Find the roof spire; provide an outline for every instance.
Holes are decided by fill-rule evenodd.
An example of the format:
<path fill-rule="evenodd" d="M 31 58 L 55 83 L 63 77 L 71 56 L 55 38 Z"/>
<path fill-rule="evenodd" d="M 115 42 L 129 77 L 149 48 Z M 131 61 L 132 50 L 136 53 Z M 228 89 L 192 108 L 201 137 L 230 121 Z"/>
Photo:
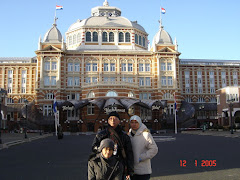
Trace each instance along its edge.
<path fill-rule="evenodd" d="M 38 50 L 41 50 L 41 35 L 40 35 L 38 43 Z"/>
<path fill-rule="evenodd" d="M 109 4 L 107 0 L 105 0 L 105 3 L 104 1 L 103 6 L 109 6 Z"/>
<path fill-rule="evenodd" d="M 175 46 L 175 50 L 179 51 L 178 50 L 178 45 L 176 37 L 175 38 L 175 43 L 174 41 Z"/>
<path fill-rule="evenodd" d="M 57 26 L 56 22 L 58 19 L 55 15 L 54 20 L 53 26 Z"/>
<path fill-rule="evenodd" d="M 162 19 L 158 20 L 158 21 L 160 25 L 159 24 L 159 29 L 163 29 L 162 23 Z"/>

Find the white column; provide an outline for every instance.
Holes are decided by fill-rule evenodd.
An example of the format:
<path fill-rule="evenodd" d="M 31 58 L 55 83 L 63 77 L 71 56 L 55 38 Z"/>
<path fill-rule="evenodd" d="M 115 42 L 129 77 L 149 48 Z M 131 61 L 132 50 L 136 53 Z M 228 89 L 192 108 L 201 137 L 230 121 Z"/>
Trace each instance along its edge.
<path fill-rule="evenodd" d="M 17 86 L 16 86 L 15 90 L 16 88 L 16 93 L 19 93 L 18 82 L 18 78 L 17 78 L 16 78 L 15 82 Z M 19 68 L 20 67 L 16 68 L 16 73 L 17 77 L 19 76 Z M 23 86 L 20 86 L 20 94 L 21 92 L 21 87 Z M 21 72 L 20 73 L 21 75 Z M 30 86 L 30 88 L 31 88 L 31 87 Z"/>
<path fill-rule="evenodd" d="M 220 82 L 219 82 L 221 78 L 219 80 L 219 70 L 217 68 L 216 72 L 217 76 L 217 88 L 215 89 L 219 89 L 220 87 Z"/>
<path fill-rule="evenodd" d="M 102 64 L 103 66 L 102 60 L 103 62 L 102 58 L 102 54 L 100 57 L 99 64 L 99 80 L 97 81 L 102 82 L 102 66 L 103 68 Z"/>
<path fill-rule="evenodd" d="M 102 31 L 100 29 L 98 32 L 98 45 L 101 46 L 102 44 Z"/>
<path fill-rule="evenodd" d="M 196 82 L 195 76 L 196 78 L 195 74 L 195 70 L 193 66 L 192 69 L 192 76 L 193 88 L 192 92 L 195 93 L 196 93 L 195 80 Z M 191 75 L 190 76 L 191 78 Z M 189 77 L 189 79 L 190 79 L 190 78 Z M 191 82 L 191 81 L 190 80 L 190 82 Z"/>
<path fill-rule="evenodd" d="M 32 87 L 33 89 L 32 84 L 32 76 L 33 78 L 32 73 L 32 67 L 28 70 L 30 71 L 29 74 L 29 79 L 28 77 L 29 81 L 29 84 L 28 82 L 29 86 L 29 94 L 33 93 L 32 92 Z M 26 91 L 27 93 L 27 89 L 26 87 Z"/>
<path fill-rule="evenodd" d="M 160 56 L 155 57 L 157 58 L 157 74 L 156 72 L 158 79 L 157 85 L 159 89 L 161 85 L 161 80 L 160 73 L 161 75 L 160 71 L 161 67 L 160 69 Z M 154 68 L 154 67 L 153 66 L 153 68 Z"/>
<path fill-rule="evenodd" d="M 81 74 L 81 85 L 82 87 L 84 83 L 84 79 L 85 75 L 84 76 L 85 72 L 84 67 L 85 59 L 84 61 L 84 56 L 82 56 L 82 61 Z"/>
<path fill-rule="evenodd" d="M 120 82 L 120 58 L 118 56 L 116 61 L 117 63 L 117 82 Z"/>
<path fill-rule="evenodd" d="M 44 80 L 43 77 L 44 79 L 43 74 L 44 65 L 43 60 L 43 56 L 39 57 L 41 58 L 40 65 L 40 88 L 43 88 L 44 82 Z"/>
<path fill-rule="evenodd" d="M 5 66 L 2 66 L 2 78 L 1 87 L 4 87 L 5 79 Z M 6 77 L 6 79 L 7 79 L 7 78 Z"/>
<path fill-rule="evenodd" d="M 57 83 L 57 87 L 60 88 L 61 86 L 61 57 L 62 56 L 58 57 L 58 77 L 56 77 Z M 65 63 L 65 60 L 64 61 Z"/>
<path fill-rule="evenodd" d="M 139 84 L 137 80 L 139 79 L 139 76 L 137 72 L 137 64 L 138 64 L 137 60 L 137 56 L 135 55 L 133 66 L 135 65 L 135 72 L 134 70 L 135 81 L 137 84 L 138 86 Z M 127 68 L 128 68 L 128 67 L 127 66 Z"/>
<path fill-rule="evenodd" d="M 211 93 L 210 92 L 210 84 L 206 83 L 208 82 L 209 74 L 208 76 L 208 72 L 206 68 L 204 69 L 205 77 L 205 94 Z"/>
<path fill-rule="evenodd" d="M 119 40 L 118 37 L 119 39 L 118 32 L 118 31 L 114 31 L 114 37 L 115 45 L 118 45 Z"/>
<path fill-rule="evenodd" d="M 229 67 L 228 69 L 228 83 L 226 82 L 227 87 L 228 86 L 232 86 L 235 85 L 231 83 L 231 78 L 233 78 L 233 76 L 231 76 L 231 71 Z M 227 82 L 227 77 L 226 80 Z"/>
<path fill-rule="evenodd" d="M 173 62 L 174 68 L 173 66 L 174 73 L 174 77 L 173 78 L 174 82 L 174 86 L 173 86 L 175 89 L 178 88 L 177 85 L 177 78 L 176 80 L 177 76 L 177 65 L 176 60 L 178 59 L 174 58 L 173 57 Z"/>

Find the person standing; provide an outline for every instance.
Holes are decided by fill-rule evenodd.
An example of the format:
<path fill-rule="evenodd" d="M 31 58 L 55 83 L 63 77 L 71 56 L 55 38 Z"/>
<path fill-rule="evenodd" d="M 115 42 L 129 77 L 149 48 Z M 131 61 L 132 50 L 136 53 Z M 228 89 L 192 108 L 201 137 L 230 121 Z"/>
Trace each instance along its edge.
<path fill-rule="evenodd" d="M 151 159 L 157 154 L 158 150 L 158 148 L 150 132 L 147 127 L 143 124 L 141 119 L 139 116 L 135 115 L 130 118 L 130 127 L 129 134 L 132 144 L 133 151 L 134 155 L 134 174 L 135 175 L 131 176 L 131 180 L 149 180 L 152 172 L 151 165 Z"/>
<path fill-rule="evenodd" d="M 123 166 L 121 162 L 114 156 L 113 157 L 114 143 L 111 139 L 107 138 L 107 139 L 102 140 L 100 145 L 99 150 L 100 153 L 96 154 L 96 156 L 91 158 L 88 163 L 88 180 L 122 180 L 123 172 Z"/>
<path fill-rule="evenodd" d="M 116 112 L 111 112 L 108 117 L 108 127 L 105 129 L 99 132 L 94 139 L 92 146 L 92 152 L 97 153 L 99 147 L 102 140 L 108 138 L 112 139 L 114 142 L 114 150 L 113 155 L 117 156 L 124 166 L 124 170 L 123 179 L 124 179 L 126 175 L 127 179 L 132 175 L 133 175 L 133 166 L 134 162 L 132 146 L 130 138 L 122 129 L 120 125 L 120 118 L 118 113 Z"/>
<path fill-rule="evenodd" d="M 58 139 L 62 139 L 63 137 L 63 129 L 60 123 L 57 128 L 57 133 Z"/>

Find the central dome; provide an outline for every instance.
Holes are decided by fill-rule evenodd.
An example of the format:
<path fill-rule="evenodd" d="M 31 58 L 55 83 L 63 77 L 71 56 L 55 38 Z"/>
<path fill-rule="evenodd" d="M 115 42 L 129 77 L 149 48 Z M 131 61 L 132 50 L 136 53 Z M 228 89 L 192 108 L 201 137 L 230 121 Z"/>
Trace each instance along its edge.
<path fill-rule="evenodd" d="M 99 50 L 147 50 L 147 37 L 148 35 L 143 27 L 136 22 L 138 21 L 131 21 L 126 18 L 121 16 L 121 10 L 118 8 L 109 6 L 107 0 L 104 1 L 103 6 L 99 6 L 92 8 L 91 13 L 91 17 L 83 20 L 78 20 L 70 26 L 66 33 L 67 43 L 67 49 L 70 50 L 88 49 Z"/>
<path fill-rule="evenodd" d="M 113 28 L 111 27 L 118 28 L 116 27 L 123 28 L 135 28 L 141 31 L 146 32 L 144 28 L 135 21 L 131 21 L 121 16 L 121 10 L 118 8 L 109 6 L 108 2 L 106 0 L 103 4 L 103 6 L 99 6 L 91 9 L 91 17 L 88 18 L 83 20 L 78 20 L 76 23 L 72 24 L 68 30 L 68 31 L 72 31 L 77 29 L 81 27 L 106 27 Z"/>
<path fill-rule="evenodd" d="M 82 27 L 86 27 L 86 28 L 90 27 L 94 27 L 98 28 L 102 27 L 107 28 L 105 27 L 112 28 L 135 28 L 141 31 L 146 32 L 144 28 L 135 21 L 131 21 L 126 18 L 121 16 L 115 17 L 107 17 L 97 16 L 93 16 L 83 20 L 77 20 L 77 22 L 76 22 L 69 27 L 68 32 L 71 31 L 73 31 Z"/>

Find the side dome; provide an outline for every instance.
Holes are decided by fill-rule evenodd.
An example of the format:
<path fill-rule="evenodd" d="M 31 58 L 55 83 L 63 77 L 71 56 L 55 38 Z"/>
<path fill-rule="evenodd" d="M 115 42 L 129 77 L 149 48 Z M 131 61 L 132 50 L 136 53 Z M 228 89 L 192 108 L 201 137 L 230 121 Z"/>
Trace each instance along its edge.
<path fill-rule="evenodd" d="M 173 44 L 173 42 L 171 36 L 167 33 L 169 32 L 166 32 L 163 28 L 163 27 L 162 25 L 160 29 L 154 37 L 153 40 L 153 45 L 152 43 L 153 47 L 155 44 L 164 44 L 168 45 L 169 44 Z"/>
<path fill-rule="evenodd" d="M 56 26 L 58 26 L 54 23 L 52 27 L 48 30 L 44 37 L 43 42 L 52 43 L 61 43 L 62 41 L 62 35 L 61 33 Z"/>

